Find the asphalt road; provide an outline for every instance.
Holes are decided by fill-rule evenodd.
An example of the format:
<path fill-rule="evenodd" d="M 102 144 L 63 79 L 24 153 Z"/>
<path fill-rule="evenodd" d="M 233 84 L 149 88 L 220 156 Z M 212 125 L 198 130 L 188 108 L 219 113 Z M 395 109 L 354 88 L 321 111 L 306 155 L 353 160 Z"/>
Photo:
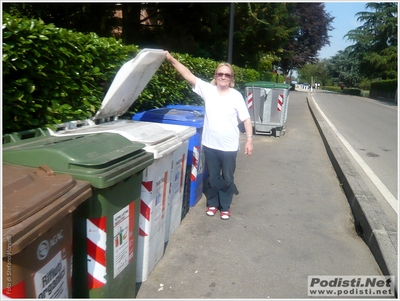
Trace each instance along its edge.
<path fill-rule="evenodd" d="M 397 116 L 398 110 L 396 104 L 374 100 L 369 98 L 345 95 L 321 90 L 314 90 L 310 96 L 318 105 L 321 110 L 336 129 L 336 134 L 340 136 L 349 144 L 347 149 L 343 144 L 343 150 L 345 150 L 352 163 L 389 218 L 394 228 L 398 228 L 398 183 L 398 125 Z"/>
<path fill-rule="evenodd" d="M 247 158 L 241 151 L 238 156 L 235 181 L 240 193 L 233 199 L 231 220 L 224 221 L 217 217 L 206 217 L 204 198 L 191 208 L 178 229 L 169 241 L 163 257 L 145 282 L 137 285 L 137 298 L 177 299 L 202 298 L 307 298 L 307 278 L 313 275 L 380 275 L 382 272 L 369 247 L 356 233 L 350 205 L 328 155 L 307 103 L 307 93 L 295 92 L 290 94 L 286 135 L 278 137 L 258 135 L 254 136 L 254 154 Z M 245 140 L 242 136 L 242 146 Z"/>
<path fill-rule="evenodd" d="M 396 207 L 398 206 L 397 195 L 398 197 L 398 108 L 396 104 L 374 100 L 369 98 L 345 95 L 319 90 L 314 90 L 312 95 L 318 105 L 327 117 L 348 142 L 360 158 L 371 170 L 382 183 L 391 195 L 395 199 Z"/>

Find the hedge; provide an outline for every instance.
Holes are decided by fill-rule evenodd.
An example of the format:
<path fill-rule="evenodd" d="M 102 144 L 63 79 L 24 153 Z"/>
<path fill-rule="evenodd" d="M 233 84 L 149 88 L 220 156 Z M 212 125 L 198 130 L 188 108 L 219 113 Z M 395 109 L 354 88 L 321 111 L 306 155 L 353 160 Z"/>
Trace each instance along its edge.
<path fill-rule="evenodd" d="M 3 133 L 47 127 L 67 121 L 88 119 L 93 116 L 98 109 L 116 73 L 123 64 L 134 57 L 140 50 L 136 45 L 125 45 L 113 38 L 102 38 L 93 33 L 85 34 L 56 27 L 52 24 L 45 24 L 40 20 L 15 17 L 3 12 Z M 169 63 L 164 62 L 135 102 L 126 114 L 129 116 L 136 112 L 161 107 L 170 104 L 202 104 L 202 101 Z M 219 62 L 208 59 L 194 58 L 189 55 L 172 53 L 177 59 L 190 68 L 195 75 L 206 80 L 211 80 L 215 69 Z M 235 88 L 244 93 L 244 83 L 261 79 L 258 71 L 233 66 L 235 73 Z"/>
<path fill-rule="evenodd" d="M 349 95 L 361 96 L 361 91 L 360 89 L 348 88 L 344 88 L 343 90 L 338 86 L 323 86 L 322 89 L 325 90 L 336 92 Z"/>
<path fill-rule="evenodd" d="M 396 99 L 397 88 L 398 86 L 398 81 L 396 80 L 384 80 L 380 81 L 371 83 L 370 93 L 369 97 L 374 98 L 384 98 L 394 100 Z"/>
<path fill-rule="evenodd" d="M 92 116 L 99 107 L 106 88 L 111 81 L 116 71 L 127 58 L 134 56 L 138 51 L 137 46 L 124 46 L 113 38 L 100 38 L 95 34 L 84 34 L 56 27 L 52 24 L 47 25 L 39 20 L 23 18 L 15 18 L 3 12 L 3 132 L 29 129 L 59 123 L 64 121 L 86 119 Z"/>

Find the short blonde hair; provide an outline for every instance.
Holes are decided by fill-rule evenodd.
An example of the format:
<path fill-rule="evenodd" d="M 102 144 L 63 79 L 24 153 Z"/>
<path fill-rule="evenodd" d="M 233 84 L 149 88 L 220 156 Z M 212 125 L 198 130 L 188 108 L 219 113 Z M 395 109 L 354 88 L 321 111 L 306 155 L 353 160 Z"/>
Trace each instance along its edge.
<path fill-rule="evenodd" d="M 214 77 L 211 82 L 212 85 L 216 85 L 216 81 L 215 78 L 217 74 L 218 69 L 222 67 L 228 67 L 230 69 L 231 73 L 230 85 L 229 85 L 232 89 L 234 86 L 234 75 L 233 66 L 232 68 L 231 64 L 224 62 L 225 63 L 220 63 L 217 68 L 216 68 L 214 73 Z"/>

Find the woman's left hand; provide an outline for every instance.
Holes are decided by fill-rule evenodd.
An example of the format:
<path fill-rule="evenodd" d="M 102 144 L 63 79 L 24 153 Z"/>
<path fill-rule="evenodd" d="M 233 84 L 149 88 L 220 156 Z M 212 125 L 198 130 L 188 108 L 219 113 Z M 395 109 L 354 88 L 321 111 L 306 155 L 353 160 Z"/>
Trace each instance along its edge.
<path fill-rule="evenodd" d="M 244 148 L 245 152 L 245 155 L 248 156 L 252 155 L 253 150 L 253 146 L 252 139 L 248 139 L 246 143 Z"/>

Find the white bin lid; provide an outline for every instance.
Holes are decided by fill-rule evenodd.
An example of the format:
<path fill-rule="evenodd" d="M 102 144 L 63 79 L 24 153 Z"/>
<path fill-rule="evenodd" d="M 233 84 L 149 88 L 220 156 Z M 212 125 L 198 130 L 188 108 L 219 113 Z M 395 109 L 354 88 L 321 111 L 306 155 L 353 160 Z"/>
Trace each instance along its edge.
<path fill-rule="evenodd" d="M 162 126 L 165 130 L 172 131 L 184 141 L 189 139 L 196 134 L 197 130 L 195 127 L 189 126 L 179 125 L 171 124 L 167 124 L 161 123 Z"/>
<path fill-rule="evenodd" d="M 117 73 L 104 99 L 100 108 L 94 117 L 96 119 L 115 117 L 119 116 L 125 113 L 134 102 L 149 82 L 152 77 L 165 59 L 165 51 L 158 49 L 151 49 L 145 48 L 138 53 L 136 57 L 124 64 Z"/>

